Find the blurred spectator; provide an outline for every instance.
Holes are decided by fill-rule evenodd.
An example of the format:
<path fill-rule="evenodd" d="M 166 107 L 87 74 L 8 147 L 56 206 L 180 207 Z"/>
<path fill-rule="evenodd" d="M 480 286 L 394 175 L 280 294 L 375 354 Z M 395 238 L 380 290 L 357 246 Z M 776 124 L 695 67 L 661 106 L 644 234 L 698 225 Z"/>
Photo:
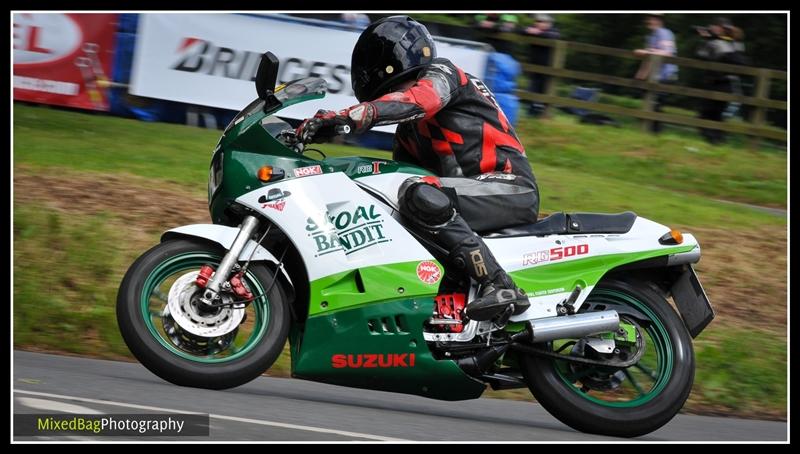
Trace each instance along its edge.
<path fill-rule="evenodd" d="M 371 22 L 369 16 L 365 14 L 361 13 L 344 13 L 339 16 L 341 21 L 350 25 L 354 27 L 361 28 L 366 28 Z"/>
<path fill-rule="evenodd" d="M 485 41 L 493 47 L 498 52 L 509 54 L 513 54 L 513 42 L 500 39 L 495 36 L 498 33 L 512 33 L 517 30 L 518 20 L 517 15 L 511 14 L 483 14 L 475 16 L 475 24 Z"/>
<path fill-rule="evenodd" d="M 560 39 L 560 31 L 555 27 L 553 18 L 547 14 L 536 14 L 534 17 L 534 24 L 522 30 L 524 34 L 545 39 Z M 544 66 L 549 66 L 553 47 L 537 45 L 533 44 L 530 48 L 529 53 L 529 59 L 531 63 Z M 530 86 L 529 90 L 534 93 L 544 93 L 549 79 L 548 75 L 537 73 L 529 73 L 530 82 Z M 546 104 L 535 102 L 530 102 L 528 110 L 530 115 L 537 116 L 541 115 L 546 108 Z"/>
<path fill-rule="evenodd" d="M 703 41 L 696 50 L 696 56 L 701 59 L 713 62 L 732 64 L 745 64 L 744 47 L 741 41 L 736 41 L 732 33 L 737 29 L 727 18 L 719 17 L 706 27 L 694 27 L 698 34 L 702 37 Z M 730 93 L 741 93 L 738 76 L 720 73 L 719 71 L 705 71 L 703 83 L 705 89 Z M 725 111 L 729 104 L 725 101 L 702 99 L 699 114 L 699 118 L 714 121 L 723 121 Z M 701 134 L 709 143 L 718 144 L 723 142 L 725 136 L 723 131 L 701 128 Z M 740 39 L 744 34 L 739 30 L 737 35 Z"/>
<path fill-rule="evenodd" d="M 748 58 L 746 56 L 746 49 L 743 41 L 744 39 L 744 34 L 743 30 L 736 26 L 732 24 L 725 29 L 727 35 L 732 39 L 735 52 L 737 52 L 742 60 L 746 62 L 745 64 L 749 64 Z"/>
<path fill-rule="evenodd" d="M 731 23 L 728 27 L 724 27 L 725 33 L 732 41 L 735 54 L 729 60 L 733 61 L 737 64 L 744 65 L 750 65 L 751 61 L 747 56 L 744 41 L 744 31 Z M 723 118 L 732 118 L 738 115 L 742 109 L 741 103 L 736 102 L 729 102 L 723 114 Z M 729 75 L 728 77 L 731 83 L 731 89 L 734 94 L 743 95 L 743 91 L 741 78 L 737 75 Z"/>
<path fill-rule="evenodd" d="M 647 36 L 644 49 L 638 49 L 633 52 L 637 55 L 651 55 L 676 56 L 677 48 L 674 35 L 670 30 L 664 27 L 664 15 L 659 13 L 653 13 L 645 16 L 645 24 L 651 33 Z M 678 67 L 674 64 L 665 63 L 660 66 L 656 81 L 662 84 L 674 84 L 678 77 Z M 635 77 L 641 80 L 648 80 L 653 70 L 651 59 L 644 59 Z M 661 112 L 666 97 L 666 93 L 656 93 L 653 108 L 655 112 Z M 651 131 L 658 134 L 662 129 L 662 122 L 652 121 Z"/>

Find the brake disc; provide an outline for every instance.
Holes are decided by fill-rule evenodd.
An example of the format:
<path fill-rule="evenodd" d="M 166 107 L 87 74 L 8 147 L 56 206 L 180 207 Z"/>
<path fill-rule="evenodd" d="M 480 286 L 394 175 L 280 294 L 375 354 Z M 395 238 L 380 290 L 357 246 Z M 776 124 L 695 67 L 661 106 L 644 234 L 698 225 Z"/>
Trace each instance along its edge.
<path fill-rule="evenodd" d="M 162 317 L 163 328 L 174 345 L 182 350 L 195 355 L 215 355 L 226 350 L 231 345 L 237 334 L 238 328 L 222 336 L 214 338 L 203 337 L 192 334 L 182 329 L 175 321 L 169 313 L 167 308 Z"/>
<path fill-rule="evenodd" d="M 168 307 L 170 316 L 181 329 L 193 335 L 208 338 L 221 337 L 236 330 L 245 316 L 245 308 L 234 308 L 230 305 L 210 308 L 199 300 L 203 292 L 195 283 L 199 271 L 193 271 L 183 275 L 174 282 L 170 289 L 168 299 Z M 219 294 L 224 304 L 233 302 L 233 297 L 225 294 Z"/>

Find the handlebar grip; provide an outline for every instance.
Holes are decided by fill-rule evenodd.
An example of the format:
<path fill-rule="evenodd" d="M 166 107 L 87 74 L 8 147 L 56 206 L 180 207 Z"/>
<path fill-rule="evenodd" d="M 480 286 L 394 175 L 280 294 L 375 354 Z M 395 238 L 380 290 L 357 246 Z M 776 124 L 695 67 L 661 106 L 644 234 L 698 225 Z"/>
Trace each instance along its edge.
<path fill-rule="evenodd" d="M 342 135 L 348 134 L 352 131 L 349 125 L 337 125 L 335 129 L 335 130 L 337 134 Z"/>

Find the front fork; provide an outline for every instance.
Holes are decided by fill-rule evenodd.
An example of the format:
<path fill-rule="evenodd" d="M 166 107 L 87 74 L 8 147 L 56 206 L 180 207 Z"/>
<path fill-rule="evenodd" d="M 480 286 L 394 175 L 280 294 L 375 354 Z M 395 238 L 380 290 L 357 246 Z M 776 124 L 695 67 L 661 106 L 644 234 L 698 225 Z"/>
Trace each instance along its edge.
<path fill-rule="evenodd" d="M 258 219 L 253 216 L 246 216 L 240 226 L 240 230 L 231 247 L 220 263 L 214 274 L 208 282 L 205 288 L 203 295 L 200 299 L 204 304 L 213 305 L 215 301 L 219 299 L 219 293 L 220 289 L 225 282 L 233 267 L 237 262 L 244 248 L 258 227 L 259 223 Z"/>

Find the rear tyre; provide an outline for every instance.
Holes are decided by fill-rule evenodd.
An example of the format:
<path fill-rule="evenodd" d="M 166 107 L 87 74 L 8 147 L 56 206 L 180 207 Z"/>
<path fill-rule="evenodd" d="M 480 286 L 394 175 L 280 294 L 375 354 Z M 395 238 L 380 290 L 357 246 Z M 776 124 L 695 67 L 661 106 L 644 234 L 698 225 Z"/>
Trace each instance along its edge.
<path fill-rule="evenodd" d="M 582 432 L 621 437 L 636 437 L 655 431 L 671 420 L 683 406 L 691 391 L 695 370 L 694 355 L 690 337 L 681 319 L 668 303 L 662 294 L 644 283 L 612 281 L 599 284 L 581 307 L 581 311 L 590 310 L 617 309 L 622 319 L 631 320 L 638 324 L 645 340 L 645 352 L 637 364 L 624 369 L 593 368 L 571 365 L 566 361 L 530 355 L 521 355 L 523 374 L 531 391 L 539 403 L 554 416 L 567 425 Z"/>

